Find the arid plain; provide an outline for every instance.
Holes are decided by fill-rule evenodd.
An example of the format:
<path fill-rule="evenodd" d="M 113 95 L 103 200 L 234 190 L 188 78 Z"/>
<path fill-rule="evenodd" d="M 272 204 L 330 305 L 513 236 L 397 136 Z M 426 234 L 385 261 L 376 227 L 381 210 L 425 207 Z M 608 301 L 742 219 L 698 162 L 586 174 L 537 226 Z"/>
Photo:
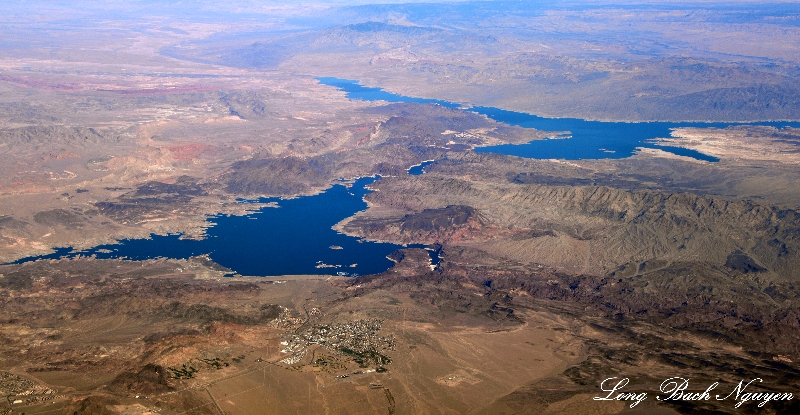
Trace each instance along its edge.
<path fill-rule="evenodd" d="M 764 379 L 747 391 L 800 393 L 800 211 L 800 129 L 753 125 L 752 121 L 798 120 L 800 9 L 788 2 L 652 6 L 644 3 L 550 5 L 497 2 L 395 5 L 230 5 L 135 2 L 67 6 L 41 2 L 0 5 L 0 263 L 0 408 L 1 413 L 130 414 L 390 413 L 559 414 L 796 413 L 798 399 L 736 405 L 736 400 L 655 400 L 662 380 L 675 376 L 691 379 L 693 393 L 720 381 L 718 392 L 728 394 L 741 380 Z M 423 244 L 439 253 L 442 262 L 433 268 L 425 249 L 405 248 L 390 254 L 395 266 L 382 273 L 354 278 L 328 275 L 242 276 L 206 257 L 138 261 L 87 257 L 10 263 L 62 247 L 83 249 L 124 239 L 179 233 L 185 238 L 204 239 L 212 215 L 246 215 L 266 206 L 240 198 L 313 196 L 346 179 L 380 174 L 365 199 L 369 207 L 335 225 L 340 232 L 372 241 Z M 546 116 L 639 122 L 655 120 L 745 122 L 728 127 L 680 127 L 654 142 L 703 152 L 720 160 L 712 163 L 643 146 L 626 158 L 569 160 L 525 158 L 472 151 L 478 147 L 552 138 L 554 133 L 503 124 L 469 110 L 468 105 L 491 106 Z M 465 107 L 355 100 L 316 79 L 325 76 L 346 78 L 403 95 L 461 102 Z M 626 391 L 649 392 L 644 402 L 597 400 L 603 379 L 630 378 Z M 423 175 L 407 175 L 408 167 L 433 159 Z"/>

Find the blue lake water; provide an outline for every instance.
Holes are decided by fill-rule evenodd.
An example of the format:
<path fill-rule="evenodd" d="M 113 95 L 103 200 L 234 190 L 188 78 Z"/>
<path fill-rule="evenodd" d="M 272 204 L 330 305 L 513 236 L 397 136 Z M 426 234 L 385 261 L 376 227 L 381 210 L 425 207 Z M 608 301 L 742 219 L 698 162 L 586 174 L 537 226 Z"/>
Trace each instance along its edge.
<path fill-rule="evenodd" d="M 142 260 L 162 257 L 182 259 L 205 254 L 218 263 L 242 275 L 264 276 L 309 274 L 334 275 L 340 273 L 364 275 L 383 272 L 394 264 L 386 256 L 402 246 L 394 244 L 369 242 L 341 234 L 331 229 L 333 225 L 367 207 L 362 197 L 371 191 L 365 188 L 377 178 L 359 178 L 350 186 L 337 184 L 321 194 L 290 199 L 266 198 L 258 202 L 277 202 L 278 208 L 267 207 L 247 216 L 217 216 L 209 219 L 214 225 L 207 230 L 207 238 L 203 240 L 182 240 L 179 235 L 153 236 L 149 239 L 124 240 L 117 244 L 102 245 L 82 251 L 75 251 L 71 248 L 59 248 L 53 254 L 21 259 L 16 264 L 35 260 L 94 255 L 100 259 L 119 258 Z M 647 140 L 668 136 L 672 128 L 688 126 L 725 128 L 732 123 L 679 123 L 657 122 L 635 123 L 589 121 L 571 118 L 547 118 L 489 107 L 473 107 L 468 109 L 500 122 L 523 127 L 556 132 L 568 131 L 571 138 L 539 140 L 523 145 L 502 145 L 475 149 L 480 152 L 493 152 L 532 158 L 594 159 L 629 157 L 637 146 L 655 148 L 707 161 L 717 161 L 712 157 L 692 150 L 654 145 Z M 319 78 L 321 83 L 341 88 L 352 99 L 378 100 L 442 105 L 449 108 L 463 108 L 461 104 L 438 100 L 407 97 L 360 85 L 355 81 L 333 78 Z M 782 122 L 762 122 L 753 124 L 781 127 L 800 127 L 800 123 Z M 426 161 L 407 170 L 410 175 L 420 175 L 432 161 Z M 438 264 L 438 252 L 428 250 L 433 264 Z M 408 245 L 415 248 L 425 248 L 421 245 Z"/>
<path fill-rule="evenodd" d="M 126 239 L 117 244 L 102 245 L 83 251 L 74 251 L 70 248 L 60 248 L 53 254 L 21 259 L 15 264 L 34 260 L 95 255 L 100 259 L 117 258 L 140 260 L 162 257 L 182 259 L 207 253 L 212 260 L 242 275 L 263 276 L 308 274 L 331 275 L 342 273 L 363 275 L 382 272 L 394 265 L 386 256 L 403 246 L 394 244 L 370 242 L 341 234 L 331 229 L 332 225 L 368 207 L 362 198 L 370 191 L 364 187 L 377 180 L 371 177 L 357 179 L 350 187 L 338 183 L 321 194 L 290 199 L 264 198 L 258 201 L 263 203 L 276 202 L 279 208 L 267 207 L 247 216 L 216 216 L 208 220 L 216 225 L 207 230 L 208 237 L 203 240 L 182 240 L 179 235 L 158 236 L 153 234 L 150 239 Z M 438 263 L 438 254 L 429 250 L 433 264 Z M 408 245 L 415 248 L 425 248 L 421 245 Z M 321 267 L 328 264 L 337 267 Z"/>
<path fill-rule="evenodd" d="M 570 138 L 556 137 L 559 139 L 536 140 L 527 144 L 517 145 L 509 144 L 476 148 L 475 152 L 495 153 L 541 159 L 601 159 L 630 157 L 637 147 L 653 148 L 679 155 L 712 162 L 720 159 L 694 150 L 653 144 L 652 139 L 670 137 L 671 129 L 683 127 L 706 127 L 725 128 L 738 123 L 666 122 L 614 122 L 592 121 L 574 118 L 549 118 L 491 107 L 475 106 L 467 109 L 499 122 L 522 127 L 554 132 L 568 132 Z M 436 104 L 451 108 L 465 108 L 462 104 L 439 100 L 415 98 L 391 93 L 378 88 L 362 86 L 358 81 L 336 78 L 324 77 L 318 79 L 321 84 L 333 86 L 345 92 L 348 98 L 360 100 Z M 800 127 L 799 122 L 755 122 L 746 124 L 774 126 L 778 128 L 793 127 Z"/>
<path fill-rule="evenodd" d="M 441 100 L 410 97 L 396 94 L 385 91 L 379 88 L 363 86 L 357 81 L 331 77 L 319 77 L 318 80 L 321 84 L 335 87 L 346 92 L 348 98 L 369 101 L 381 100 L 389 102 L 422 103 L 420 104 L 436 104 L 451 108 L 457 108 L 462 106 L 459 104 Z"/>
<path fill-rule="evenodd" d="M 409 175 L 420 175 L 424 173 L 424 171 L 425 167 L 426 167 L 434 162 L 434 160 L 426 160 L 419 164 L 411 167 L 407 170 Z"/>

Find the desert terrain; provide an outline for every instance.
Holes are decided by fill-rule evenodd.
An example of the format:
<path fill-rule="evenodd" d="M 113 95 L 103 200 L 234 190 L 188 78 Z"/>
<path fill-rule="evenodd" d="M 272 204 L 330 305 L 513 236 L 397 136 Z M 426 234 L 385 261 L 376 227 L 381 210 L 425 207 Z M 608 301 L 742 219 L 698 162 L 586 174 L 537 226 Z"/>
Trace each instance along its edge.
<path fill-rule="evenodd" d="M 800 394 L 800 167 L 800 128 L 759 125 L 758 121 L 798 121 L 799 8 L 791 3 L 703 4 L 470 2 L 433 4 L 305 3 L 159 3 L 143 0 L 128 4 L 15 2 L 0 6 L 0 369 L 1 414 L 374 414 L 556 414 L 797 413 L 800 400 L 751 401 L 655 399 L 665 378 L 691 378 L 691 392 L 702 392 L 715 381 L 726 396 L 741 380 L 763 379 L 747 391 Z M 257 198 L 316 196 L 342 180 L 379 175 L 365 198 L 368 208 L 334 225 L 337 231 L 363 240 L 424 245 L 441 259 L 433 265 L 427 250 L 404 247 L 388 256 L 395 264 L 383 273 L 352 278 L 333 275 L 245 276 L 214 262 L 212 253 L 179 259 L 162 256 L 141 261 L 83 256 L 16 262 L 69 247 L 76 251 L 127 239 L 179 234 L 185 239 L 203 239 L 217 215 L 249 215 L 268 206 Z M 549 117 L 618 121 L 715 121 L 726 126 L 678 127 L 651 142 L 700 152 L 720 160 L 715 163 L 642 146 L 631 157 L 575 160 L 525 158 L 473 150 L 570 135 L 504 124 L 470 110 L 471 106 L 490 106 Z M 359 100 L 318 81 L 328 75 L 398 94 L 457 102 L 463 106 Z M 607 378 L 631 379 L 624 391 L 648 393 L 644 400 L 597 400 Z M 420 176 L 406 170 L 429 160 Z"/>

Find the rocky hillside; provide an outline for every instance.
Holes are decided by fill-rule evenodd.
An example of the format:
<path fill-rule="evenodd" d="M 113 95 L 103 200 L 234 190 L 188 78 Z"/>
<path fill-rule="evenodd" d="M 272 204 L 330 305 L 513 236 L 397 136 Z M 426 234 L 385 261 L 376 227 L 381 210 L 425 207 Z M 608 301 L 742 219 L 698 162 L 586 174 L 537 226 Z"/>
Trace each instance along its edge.
<path fill-rule="evenodd" d="M 481 244 L 481 248 L 493 254 L 525 263 L 540 263 L 568 270 L 603 275 L 625 264 L 633 266 L 656 259 L 669 263 L 677 261 L 701 262 L 764 273 L 780 279 L 792 278 L 798 266 L 798 237 L 800 229 L 800 214 L 795 210 L 762 205 L 748 200 L 733 201 L 684 193 L 671 193 L 643 190 L 628 191 L 600 186 L 572 186 L 526 185 L 507 183 L 491 185 L 427 173 L 422 176 L 385 178 L 374 185 L 381 190 L 367 196 L 370 203 L 399 212 L 423 212 L 427 209 L 439 209 L 456 204 L 471 207 L 480 213 L 497 237 Z M 350 222 L 347 229 L 352 232 L 378 232 L 363 220 Z M 399 228 L 393 240 L 407 241 Z M 392 235 L 382 233 L 379 237 L 392 239 Z"/>

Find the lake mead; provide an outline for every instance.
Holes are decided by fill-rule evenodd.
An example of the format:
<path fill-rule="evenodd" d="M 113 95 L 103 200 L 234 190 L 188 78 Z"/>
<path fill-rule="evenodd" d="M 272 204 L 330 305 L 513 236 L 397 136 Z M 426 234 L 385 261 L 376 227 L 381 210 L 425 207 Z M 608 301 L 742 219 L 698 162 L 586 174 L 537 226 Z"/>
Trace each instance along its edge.
<path fill-rule="evenodd" d="M 362 100 L 430 104 L 441 105 L 450 108 L 460 108 L 482 114 L 495 121 L 511 125 L 557 133 L 568 132 L 566 136 L 554 135 L 553 139 L 537 140 L 524 144 L 508 144 L 475 148 L 474 152 L 503 154 L 528 158 L 545 159 L 564 159 L 569 160 L 623 158 L 632 156 L 638 147 L 658 149 L 671 153 L 710 162 L 717 162 L 718 158 L 690 149 L 655 144 L 650 140 L 669 137 L 672 129 L 686 127 L 715 128 L 725 128 L 732 125 L 764 125 L 779 128 L 791 127 L 800 128 L 799 122 L 754 122 L 750 123 L 710 122 L 630 122 L 594 121 L 575 118 L 548 118 L 530 114 L 483 106 L 468 107 L 461 104 L 435 99 L 409 97 L 388 92 L 380 88 L 362 86 L 359 81 L 328 77 L 317 78 L 321 84 L 335 87 L 346 93 L 347 98 Z"/>

